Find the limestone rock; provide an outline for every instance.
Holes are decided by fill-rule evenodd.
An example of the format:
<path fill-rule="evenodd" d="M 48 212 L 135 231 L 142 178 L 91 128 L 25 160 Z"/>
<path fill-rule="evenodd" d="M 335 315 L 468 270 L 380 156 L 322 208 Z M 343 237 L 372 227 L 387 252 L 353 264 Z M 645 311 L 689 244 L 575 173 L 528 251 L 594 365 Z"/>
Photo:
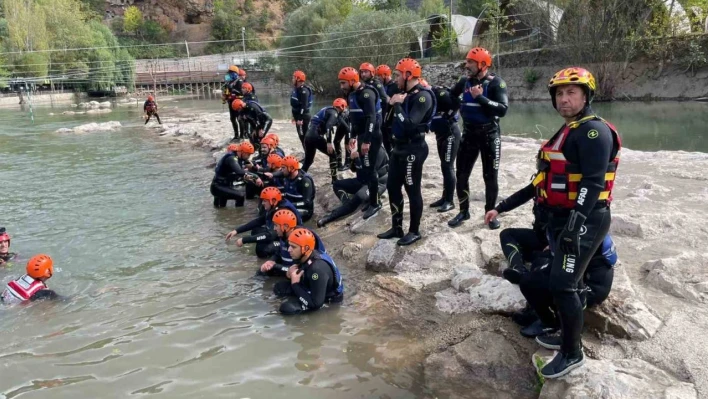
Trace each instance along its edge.
<path fill-rule="evenodd" d="M 525 305 L 525 300 L 518 288 L 502 278 L 485 274 L 478 268 L 457 269 L 452 280 L 452 285 L 459 295 L 449 291 L 436 293 L 437 305 L 438 309 L 447 313 L 459 313 L 473 311 L 478 311 L 484 313 L 509 314 L 522 309 Z"/>
<path fill-rule="evenodd" d="M 676 257 L 659 259 L 646 262 L 642 267 L 642 271 L 647 272 L 646 282 L 670 295 L 694 301 L 702 301 L 706 299 L 705 290 L 704 286 L 708 283 L 708 254 L 700 254 L 688 252 Z"/>
<path fill-rule="evenodd" d="M 397 247 L 394 240 L 379 240 L 369 252 L 367 259 L 366 268 L 378 272 L 393 271 L 393 263 Z"/>
<path fill-rule="evenodd" d="M 640 300 L 629 279 L 623 267 L 615 268 L 612 291 L 607 299 L 600 305 L 590 308 L 585 314 L 585 324 L 590 328 L 622 338 L 628 338 L 636 340 L 643 340 L 653 337 L 663 322 L 652 313 L 645 303 Z"/>
<path fill-rule="evenodd" d="M 98 107 L 101 108 L 111 108 L 112 105 L 110 101 L 106 101 L 104 102 L 98 103 Z"/>
<path fill-rule="evenodd" d="M 346 260 L 350 260 L 354 258 L 360 253 L 362 249 L 362 245 L 358 243 L 348 242 L 350 243 L 345 243 L 343 247 L 342 248 L 342 255 Z"/>
<path fill-rule="evenodd" d="M 99 123 L 91 123 L 83 125 L 78 126 L 70 129 L 64 128 L 57 130 L 57 133 L 84 133 L 104 131 L 109 131 L 121 128 L 122 126 L 119 121 L 109 121 L 111 122 Z"/>
<path fill-rule="evenodd" d="M 506 260 L 500 245 L 500 240 L 499 238 L 500 230 L 491 230 L 484 228 L 477 231 L 474 236 L 476 241 L 480 243 L 480 247 L 483 264 L 487 271 L 496 275 L 501 275 L 501 273 L 507 264 Z"/>
<path fill-rule="evenodd" d="M 585 365 L 573 371 L 565 377 L 546 381 L 541 391 L 539 399 L 563 398 L 568 399 L 624 399 L 647 398 L 696 399 L 698 395 L 694 384 L 680 381 L 662 370 L 640 359 L 596 360 L 590 359 L 586 356 Z M 541 357 L 549 360 L 548 351 L 540 351 L 534 354 L 534 359 Z"/>
<path fill-rule="evenodd" d="M 522 358 L 514 346 L 501 333 L 490 331 L 473 331 L 468 338 L 462 342 L 448 348 L 443 352 L 429 355 L 424 364 L 424 373 L 426 386 L 437 392 L 452 394 L 463 391 L 474 392 L 470 397 L 482 398 L 515 399 L 536 397 L 533 387 L 534 376 L 533 371 Z"/>
<path fill-rule="evenodd" d="M 627 215 L 617 214 L 612 214 L 611 235 L 639 238 L 644 238 L 644 232 L 642 226 L 639 222 L 638 219 L 634 219 Z"/>

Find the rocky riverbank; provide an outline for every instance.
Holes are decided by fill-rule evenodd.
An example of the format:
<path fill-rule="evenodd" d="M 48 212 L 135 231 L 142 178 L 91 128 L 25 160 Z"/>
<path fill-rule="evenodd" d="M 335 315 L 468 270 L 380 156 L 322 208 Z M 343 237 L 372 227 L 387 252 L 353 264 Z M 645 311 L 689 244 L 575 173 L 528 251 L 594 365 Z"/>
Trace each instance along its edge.
<path fill-rule="evenodd" d="M 689 398 L 708 397 L 708 346 L 702 342 L 708 327 L 708 252 L 703 246 L 708 236 L 708 176 L 708 154 L 683 152 L 642 152 L 624 149 L 616 185 L 612 231 L 621 259 L 610 298 L 600 307 L 586 311 L 585 352 L 589 362 L 563 379 L 542 383 L 537 379 L 532 359 L 551 355 L 521 336 L 508 315 L 524 305 L 517 288 L 499 277 L 506 264 L 498 242 L 499 231 L 489 231 L 482 223 L 484 197 L 481 168 L 477 167 L 471 177 L 472 194 L 471 211 L 476 217 L 454 231 L 445 224 L 455 212 L 441 214 L 427 208 L 420 227 L 424 239 L 410 248 L 397 248 L 393 242 L 376 239 L 375 234 L 387 229 L 391 220 L 387 204 L 377 216 L 363 222 L 359 212 L 318 231 L 343 270 L 348 286 L 348 301 L 370 317 L 388 318 L 420 336 L 419 341 L 406 350 L 422 352 L 426 386 L 439 397 L 460 398 L 625 398 L 652 397 Z M 202 147 L 219 157 L 232 135 L 227 113 L 165 117 L 163 126 L 151 125 L 152 131 L 170 140 Z M 538 141 L 504 136 L 499 182 L 502 199 L 527 184 L 534 170 Z M 317 186 L 316 220 L 338 204 L 327 177 L 325 156 L 318 154 L 311 171 Z M 442 194 L 442 182 L 433 137 L 428 138 L 430 153 L 424 168 L 423 191 L 426 206 Z M 281 146 L 289 153 L 302 152 L 292 124 L 277 120 L 271 129 L 281 136 Z M 531 226 L 530 204 L 500 217 L 503 228 Z"/>

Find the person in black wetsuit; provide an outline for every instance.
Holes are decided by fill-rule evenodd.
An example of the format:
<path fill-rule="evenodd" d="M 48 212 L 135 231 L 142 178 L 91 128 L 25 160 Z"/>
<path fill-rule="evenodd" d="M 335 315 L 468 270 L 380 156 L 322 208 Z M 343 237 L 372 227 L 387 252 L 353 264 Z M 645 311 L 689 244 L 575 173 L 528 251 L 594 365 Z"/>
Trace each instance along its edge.
<path fill-rule="evenodd" d="M 259 146 L 261 140 L 268 132 L 273 122 L 270 116 L 260 104 L 254 101 L 244 101 L 240 99 L 237 99 L 232 102 L 232 108 L 239 112 L 240 117 L 248 124 L 246 135 L 254 146 Z"/>
<path fill-rule="evenodd" d="M 302 223 L 301 217 L 295 206 L 288 200 L 283 198 L 282 193 L 276 187 L 267 187 L 261 191 L 260 197 L 263 210 L 258 217 L 243 225 L 237 227 L 226 235 L 226 242 L 238 234 L 251 231 L 251 236 L 239 238 L 236 242 L 237 247 L 241 247 L 245 244 L 256 243 L 256 255 L 261 258 L 266 258 L 272 255 L 279 248 L 275 244 L 277 241 L 277 237 L 274 231 L 272 223 L 272 218 L 275 212 L 280 209 L 289 209 L 295 213 L 298 219 L 298 224 Z"/>
<path fill-rule="evenodd" d="M 237 156 L 241 146 L 238 144 L 230 144 L 224 156 L 218 162 L 215 169 L 215 174 L 210 187 L 211 194 L 214 198 L 213 205 L 217 208 L 221 208 L 226 207 L 227 201 L 232 199 L 236 202 L 235 206 L 240 207 L 244 205 L 244 193 L 243 179 L 245 172 Z"/>
<path fill-rule="evenodd" d="M 429 130 L 429 126 L 435 113 L 436 105 L 436 97 L 432 91 L 423 87 L 419 82 L 421 75 L 421 67 L 415 59 L 403 58 L 396 66 L 397 75 L 396 80 L 402 92 L 393 96 L 389 103 L 394 109 L 394 120 L 392 128 L 393 138 L 393 149 L 391 153 L 387 187 L 392 216 L 392 228 L 376 236 L 382 239 L 399 238 L 397 245 L 410 245 L 421 238 L 419 229 L 423 208 L 423 203 L 421 183 L 424 163 L 428 155 L 428 147 L 425 141 L 425 135 Z M 404 236 L 403 231 L 403 216 L 404 200 L 401 188 L 406 190 L 410 203 L 410 224 L 408 233 Z"/>
<path fill-rule="evenodd" d="M 292 79 L 293 89 L 290 101 L 292 112 L 293 121 L 295 122 L 297 133 L 304 150 L 305 150 L 305 139 L 311 118 L 310 111 L 314 100 L 313 91 L 309 86 L 305 85 L 306 79 L 305 73 L 301 71 L 294 71 Z"/>
<path fill-rule="evenodd" d="M 305 222 L 309 221 L 312 217 L 314 213 L 314 201 L 316 191 L 314 181 L 308 173 L 301 170 L 299 161 L 293 156 L 286 156 L 283 160 L 283 172 L 273 174 L 274 178 L 284 176 L 285 191 L 284 192 L 285 197 L 293 203 L 300 213 Z"/>
<path fill-rule="evenodd" d="M 343 204 L 316 222 L 318 227 L 323 227 L 327 224 L 353 213 L 360 205 L 368 202 L 369 192 L 368 183 L 361 174 L 362 167 L 361 160 L 358 153 L 356 151 L 352 152 L 351 170 L 357 174 L 355 178 L 342 179 L 333 183 L 333 189 L 335 193 Z M 388 175 L 388 156 L 385 151 L 379 151 L 376 160 L 376 167 L 379 185 L 378 186 L 378 195 L 380 196 L 385 193 Z"/>
<path fill-rule="evenodd" d="M 392 148 L 391 128 L 392 124 L 393 107 L 389 106 L 388 101 L 382 104 L 382 126 L 381 128 L 383 145 L 388 155 L 390 155 Z M 400 91 L 396 82 L 392 77 L 392 72 L 389 66 L 381 64 L 376 69 L 376 74 L 383 84 L 386 95 L 389 99 L 395 94 L 399 93 Z"/>
<path fill-rule="evenodd" d="M 454 209 L 454 194 L 456 181 L 454 167 L 455 162 L 458 152 L 461 135 L 458 123 L 459 117 L 458 112 L 460 104 L 458 99 L 452 96 L 449 88 L 445 87 L 437 86 L 432 88 L 433 92 L 436 96 L 437 102 L 436 114 L 433 118 L 431 125 L 431 130 L 435 133 L 437 146 L 437 151 L 440 159 L 443 178 L 443 193 L 440 199 L 430 204 L 430 207 L 437 208 L 438 212 L 446 212 Z"/>
<path fill-rule="evenodd" d="M 144 103 L 145 123 L 146 126 L 153 115 L 157 118 L 159 124 L 162 124 L 158 112 L 158 108 L 153 96 L 149 95 Z"/>
<path fill-rule="evenodd" d="M 340 115 L 347 106 L 346 99 L 338 98 L 334 100 L 333 105 L 322 108 L 311 120 L 305 139 L 305 159 L 302 168 L 303 171 L 307 172 L 314 161 L 315 155 L 318 150 L 329 157 L 329 162 L 330 176 L 333 183 L 337 181 L 337 172 L 338 166 L 337 157 L 333 141 L 335 135 L 334 131 L 340 121 Z"/>
<path fill-rule="evenodd" d="M 333 142 L 339 171 L 343 171 L 348 170 L 351 158 L 350 157 L 351 151 L 348 145 L 350 138 L 350 126 L 348 110 L 346 108 L 339 113 Z M 344 142 L 344 151 L 343 153 L 342 142 Z"/>
<path fill-rule="evenodd" d="M 612 125 L 595 115 L 590 106 L 596 89 L 596 83 L 592 73 L 582 68 L 572 67 L 557 72 L 550 81 L 548 87 L 554 107 L 565 120 L 563 127 L 547 142 L 543 145 L 537 162 L 538 170 L 532 183 L 536 190 L 536 203 L 540 210 L 549 214 L 547 232 L 554 254 L 550 267 L 549 287 L 552 294 L 561 330 L 561 336 L 549 335 L 536 337 L 537 342 L 544 347 L 559 350 L 555 358 L 540 371 L 545 378 L 557 378 L 580 366 L 584 363 L 581 341 L 581 334 L 583 326 L 583 302 L 580 295 L 582 291 L 581 282 L 592 258 L 602 244 L 609 230 L 611 222 L 610 206 L 621 146 L 620 136 Z M 543 319 L 543 315 L 536 309 L 538 315 Z"/>
<path fill-rule="evenodd" d="M 368 63 L 362 63 L 359 68 L 360 80 L 370 86 L 376 89 L 382 104 L 382 109 L 379 113 L 383 114 L 383 104 L 387 104 L 389 100 L 384 84 L 377 78 L 376 73 L 376 69 L 373 64 L 366 62 Z"/>
<path fill-rule="evenodd" d="M 19 278 L 8 283 L 3 291 L 0 295 L 0 301 L 4 304 L 17 304 L 32 301 L 47 299 L 60 299 L 59 295 L 54 291 L 49 289 L 45 283 L 53 276 L 53 260 L 48 255 L 40 254 L 32 257 L 28 262 L 26 266 L 26 274 Z"/>
<path fill-rule="evenodd" d="M 451 95 L 456 98 L 463 96 L 460 111 L 463 121 L 463 132 L 456 162 L 456 186 L 460 212 L 448 224 L 452 227 L 457 227 L 470 218 L 469 209 L 469 179 L 473 166 L 480 155 L 485 186 L 485 212 L 494 208 L 498 194 L 498 174 L 501 152 L 501 136 L 499 120 L 507 114 L 508 106 L 506 84 L 500 77 L 490 73 L 488 69 L 492 66 L 492 57 L 488 51 L 480 47 L 469 50 L 466 59 L 466 67 L 468 75 L 460 79 L 451 91 Z M 494 218 L 488 223 L 489 229 L 497 229 L 501 224 Z"/>
<path fill-rule="evenodd" d="M 243 98 L 241 98 L 245 101 L 251 101 L 258 102 L 258 98 L 255 92 L 255 90 L 252 84 L 247 82 L 244 82 L 242 86 Z"/>
<path fill-rule="evenodd" d="M 381 147 L 382 141 L 380 128 L 381 124 L 381 103 L 378 92 L 376 89 L 359 81 L 359 75 L 355 68 L 346 67 L 340 70 L 338 77 L 341 90 L 348 96 L 349 114 L 351 125 L 349 145 L 351 151 L 356 150 L 362 159 L 362 174 L 368 183 L 369 191 L 369 207 L 363 216 L 366 219 L 376 214 L 382 207 L 378 194 L 378 178 L 375 167 L 375 160 Z"/>
<path fill-rule="evenodd" d="M 294 272 L 297 268 L 288 251 L 289 247 L 287 239 L 290 233 L 297 227 L 303 227 L 297 225 L 297 217 L 290 209 L 279 209 L 273 216 L 272 220 L 275 232 L 279 239 L 279 251 L 272 255 L 269 260 L 263 263 L 259 269 L 258 275 L 281 276 L 286 276 L 290 279 L 290 273 Z M 320 238 L 314 231 L 310 230 L 314 236 L 316 241 L 315 248 L 321 253 L 327 252 L 323 242 Z"/>
<path fill-rule="evenodd" d="M 0 227 L 0 267 L 6 266 L 7 264 L 17 256 L 17 254 L 10 251 L 11 238 L 4 227 Z"/>
<path fill-rule="evenodd" d="M 282 314 L 291 315 L 320 309 L 327 303 L 339 303 L 343 301 L 344 293 L 344 288 L 341 275 L 335 263 L 329 255 L 320 252 L 316 249 L 316 238 L 312 232 L 304 228 L 297 228 L 288 235 L 289 253 L 292 259 L 300 267 L 288 274 L 290 281 L 282 281 L 275 284 L 274 293 L 280 297 L 291 297 L 282 303 L 279 309 Z"/>
<path fill-rule="evenodd" d="M 238 111 L 233 108 L 232 103 L 235 99 L 243 99 L 242 85 L 243 83 L 239 75 L 239 69 L 236 65 L 231 65 L 224 77 L 224 84 L 222 87 L 222 103 L 227 104 L 229 111 L 229 115 L 232 126 L 234 132 L 234 136 L 233 140 L 238 140 L 246 138 L 246 132 L 243 131 L 243 127 L 238 118 Z"/>

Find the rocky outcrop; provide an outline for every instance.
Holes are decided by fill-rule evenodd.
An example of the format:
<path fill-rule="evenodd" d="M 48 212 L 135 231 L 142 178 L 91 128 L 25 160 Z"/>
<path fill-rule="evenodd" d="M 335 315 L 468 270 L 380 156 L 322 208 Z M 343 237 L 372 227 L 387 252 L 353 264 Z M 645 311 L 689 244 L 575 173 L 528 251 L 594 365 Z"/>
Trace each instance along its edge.
<path fill-rule="evenodd" d="M 700 254 L 689 252 L 676 257 L 658 259 L 647 262 L 642 266 L 642 271 L 647 273 L 646 278 L 647 283 L 660 290 L 676 297 L 693 301 L 702 302 L 708 299 L 708 254 Z"/>
<path fill-rule="evenodd" d="M 71 128 L 62 128 L 55 131 L 58 133 L 84 133 L 97 132 L 110 131 L 118 129 L 122 127 L 121 123 L 117 121 L 109 121 L 111 122 L 99 123 L 91 123 L 78 126 Z"/>
<path fill-rule="evenodd" d="M 625 399 L 648 398 L 696 399 L 698 395 L 694 384 L 680 381 L 666 372 L 640 359 L 597 360 L 589 359 L 586 355 L 585 365 L 573 371 L 565 377 L 558 379 L 546 380 L 540 393 L 539 399 Z M 533 355 L 535 365 L 544 364 L 552 359 L 553 353 L 543 350 Z"/>
<path fill-rule="evenodd" d="M 528 366 L 527 357 L 518 351 L 514 345 L 498 332 L 473 330 L 467 339 L 441 352 L 430 355 L 425 362 L 425 381 L 427 386 L 452 398 L 483 398 L 506 399 L 536 398 L 533 385 L 529 382 L 534 380 L 532 368 Z M 466 397 L 455 393 L 470 392 Z"/>
<path fill-rule="evenodd" d="M 446 313 L 458 314 L 473 311 L 495 314 L 510 314 L 521 309 L 525 306 L 525 300 L 518 288 L 502 278 L 485 274 L 478 268 L 473 267 L 465 269 L 459 269 L 455 271 L 455 275 L 452 279 L 452 288 L 444 290 L 435 294 L 437 308 Z"/>

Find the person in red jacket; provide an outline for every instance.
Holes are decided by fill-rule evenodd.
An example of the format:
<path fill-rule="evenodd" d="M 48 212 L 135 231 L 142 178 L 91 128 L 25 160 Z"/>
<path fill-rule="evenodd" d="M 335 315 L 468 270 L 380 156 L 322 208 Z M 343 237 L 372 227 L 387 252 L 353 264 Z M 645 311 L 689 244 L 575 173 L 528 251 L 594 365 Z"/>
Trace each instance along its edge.
<path fill-rule="evenodd" d="M 47 287 L 46 282 L 53 274 L 53 261 L 48 255 L 40 254 L 32 257 L 28 262 L 26 268 L 26 274 L 19 278 L 8 283 L 5 289 L 0 296 L 0 301 L 5 304 L 14 304 L 44 299 L 55 299 L 59 296 Z"/>

